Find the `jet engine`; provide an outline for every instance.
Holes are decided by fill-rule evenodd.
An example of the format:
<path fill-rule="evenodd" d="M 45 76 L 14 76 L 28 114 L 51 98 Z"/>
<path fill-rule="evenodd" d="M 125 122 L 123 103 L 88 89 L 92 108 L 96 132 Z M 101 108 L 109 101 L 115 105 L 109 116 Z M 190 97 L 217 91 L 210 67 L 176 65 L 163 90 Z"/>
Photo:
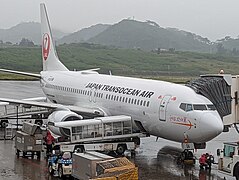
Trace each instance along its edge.
<path fill-rule="evenodd" d="M 65 128 L 53 126 L 51 122 L 58 122 L 69 121 L 82 120 L 83 118 L 82 116 L 75 113 L 69 110 L 58 110 L 60 111 L 55 111 L 51 114 L 49 115 L 48 120 L 48 126 L 51 131 L 55 134 L 61 136 L 70 136 L 70 130 L 67 128 Z"/>

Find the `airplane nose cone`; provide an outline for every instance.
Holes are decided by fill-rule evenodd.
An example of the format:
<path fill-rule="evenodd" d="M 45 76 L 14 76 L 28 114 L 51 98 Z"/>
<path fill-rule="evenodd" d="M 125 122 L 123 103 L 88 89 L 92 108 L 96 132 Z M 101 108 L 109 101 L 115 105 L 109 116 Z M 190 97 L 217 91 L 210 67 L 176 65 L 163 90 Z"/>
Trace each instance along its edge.
<path fill-rule="evenodd" d="M 223 127 L 224 127 L 223 123 L 218 113 L 205 113 L 202 118 L 200 123 L 201 129 L 201 133 L 204 138 L 204 142 L 209 141 L 217 136 L 223 131 Z"/>

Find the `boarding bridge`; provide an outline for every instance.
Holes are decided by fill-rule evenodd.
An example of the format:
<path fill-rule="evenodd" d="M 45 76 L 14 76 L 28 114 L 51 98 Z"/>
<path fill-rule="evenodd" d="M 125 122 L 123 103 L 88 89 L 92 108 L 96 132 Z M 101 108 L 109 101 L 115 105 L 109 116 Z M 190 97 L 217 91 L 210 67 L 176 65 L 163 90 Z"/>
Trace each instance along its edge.
<path fill-rule="evenodd" d="M 239 122 L 239 107 L 238 103 L 239 83 L 239 75 L 220 74 L 216 75 L 203 75 L 198 79 L 192 81 L 185 85 L 192 88 L 195 92 L 204 96 L 208 98 L 215 106 L 220 115 L 223 120 L 224 125 L 231 125 L 236 123 L 237 125 Z"/>

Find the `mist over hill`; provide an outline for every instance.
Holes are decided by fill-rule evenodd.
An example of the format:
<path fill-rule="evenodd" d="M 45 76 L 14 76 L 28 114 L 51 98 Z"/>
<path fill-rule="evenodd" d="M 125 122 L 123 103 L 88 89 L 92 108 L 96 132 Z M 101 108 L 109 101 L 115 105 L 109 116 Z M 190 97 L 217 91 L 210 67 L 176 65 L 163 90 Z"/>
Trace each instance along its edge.
<path fill-rule="evenodd" d="M 155 51 L 163 49 L 167 50 L 172 49 L 178 51 L 191 51 L 200 52 L 230 54 L 239 55 L 239 39 L 234 39 L 228 36 L 215 42 L 212 42 L 205 37 L 189 32 L 173 28 L 166 28 L 160 27 L 156 22 L 150 21 L 143 22 L 129 19 L 125 19 L 113 25 L 101 24 L 97 24 L 69 34 L 59 31 L 53 29 L 54 40 L 59 44 L 63 44 L 80 43 L 84 42 L 128 49 L 135 49 L 149 51 Z M 40 23 L 32 22 L 25 22 L 8 29 L 0 29 L 0 43 L 5 42 L 10 42 L 14 44 L 18 43 L 24 38 L 28 39 L 37 45 L 41 44 Z"/>
<path fill-rule="evenodd" d="M 143 22 L 132 20 L 125 19 L 116 24 L 115 24 L 108 28 L 104 31 L 96 36 L 88 40 L 88 42 L 105 45 L 112 46 L 127 48 L 135 48 L 149 51 L 160 48 L 163 49 L 175 48 L 177 50 L 190 51 L 209 52 L 210 48 L 209 48 L 211 43 L 208 39 L 192 33 L 171 28 L 166 29 L 161 27 L 154 22 L 151 21 Z"/>
<path fill-rule="evenodd" d="M 83 28 L 83 29 L 78 31 L 65 36 L 57 41 L 58 44 L 62 44 L 67 43 L 67 44 L 74 43 L 85 42 L 91 38 L 106 30 L 111 25 L 101 24 L 96 24 L 98 25 L 94 25 L 87 28 Z"/>
<path fill-rule="evenodd" d="M 24 22 L 22 23 L 21 23 L 8 29 L 0 29 L 0 40 L 2 40 L 4 42 L 10 42 L 14 44 L 19 43 L 23 37 L 30 40 L 34 42 L 34 44 L 40 44 L 41 42 L 41 30 L 40 23 L 34 22 Z M 53 28 L 53 35 L 55 39 L 57 39 L 61 38 L 67 34 L 57 30 L 54 30 Z"/>

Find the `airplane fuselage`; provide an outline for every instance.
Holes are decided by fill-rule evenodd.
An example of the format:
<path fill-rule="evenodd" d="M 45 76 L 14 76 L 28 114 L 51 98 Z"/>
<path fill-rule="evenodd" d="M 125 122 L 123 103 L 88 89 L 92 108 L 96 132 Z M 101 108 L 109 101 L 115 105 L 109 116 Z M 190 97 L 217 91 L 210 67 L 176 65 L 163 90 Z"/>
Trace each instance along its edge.
<path fill-rule="evenodd" d="M 92 107 L 100 109 L 106 116 L 115 115 L 128 115 L 132 117 L 133 121 L 137 121 L 141 123 L 143 127 L 149 134 L 178 142 L 183 142 L 186 137 L 190 142 L 199 143 L 208 141 L 221 133 L 223 124 L 216 110 L 208 108 L 213 105 L 208 99 L 196 93 L 190 88 L 185 86 L 167 82 L 134 78 L 98 74 L 96 71 L 42 71 L 41 74 L 42 77 L 41 84 L 43 91 L 52 102 L 67 105 L 79 105 L 83 107 Z M 194 105 L 199 105 L 199 109 L 193 109 Z"/>

